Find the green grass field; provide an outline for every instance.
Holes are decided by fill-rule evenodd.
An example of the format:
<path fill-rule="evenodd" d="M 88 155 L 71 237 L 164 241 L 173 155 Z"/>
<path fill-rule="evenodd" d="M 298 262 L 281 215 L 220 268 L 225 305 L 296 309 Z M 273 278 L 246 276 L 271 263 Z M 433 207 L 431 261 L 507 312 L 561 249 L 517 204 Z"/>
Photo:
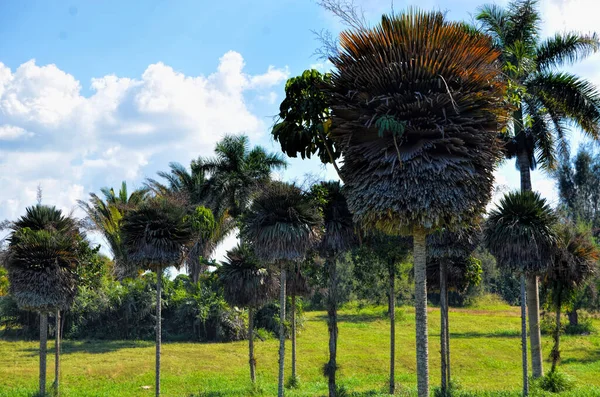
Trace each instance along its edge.
<path fill-rule="evenodd" d="M 463 390 L 472 392 L 471 396 L 518 396 L 521 385 L 519 322 L 519 309 L 491 302 L 467 309 L 452 309 L 450 316 L 453 375 L 459 380 Z M 253 393 L 250 386 L 246 342 L 219 344 L 169 343 L 163 346 L 162 388 L 164 396 L 221 396 L 276 395 L 277 339 L 256 343 L 259 389 Z M 152 342 L 65 341 L 62 359 L 62 396 L 152 396 L 153 391 L 154 348 Z M 385 307 L 361 309 L 348 308 L 340 312 L 339 381 L 354 396 L 384 396 L 388 374 L 389 325 L 385 317 Z M 324 312 L 307 312 L 305 316 L 305 325 L 298 338 L 298 369 L 301 381 L 300 389 L 288 390 L 288 396 L 319 396 L 327 394 L 327 383 L 320 371 L 327 358 L 327 331 Z M 578 390 L 563 395 L 585 397 L 600 396 L 600 336 L 593 334 L 586 336 L 563 336 L 561 369 L 576 379 Z M 37 342 L 0 341 L 0 397 L 30 396 L 36 391 L 38 371 Z M 398 308 L 396 369 L 399 395 L 412 395 L 416 385 L 415 367 L 414 314 L 410 307 Z M 431 387 L 439 384 L 439 310 L 431 308 L 429 318 Z M 53 356 L 48 357 L 49 386 L 53 378 Z M 551 340 L 545 336 L 543 343 L 545 357 L 550 352 Z M 595 320 L 595 327 L 600 330 L 600 321 Z"/>

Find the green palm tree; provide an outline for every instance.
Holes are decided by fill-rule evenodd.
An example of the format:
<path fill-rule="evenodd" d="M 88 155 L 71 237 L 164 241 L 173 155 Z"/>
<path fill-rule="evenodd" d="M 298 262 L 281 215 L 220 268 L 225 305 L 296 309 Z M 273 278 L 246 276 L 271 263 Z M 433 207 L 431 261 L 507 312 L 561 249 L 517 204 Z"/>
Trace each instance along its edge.
<path fill-rule="evenodd" d="M 554 256 L 550 266 L 544 277 L 543 284 L 548 291 L 550 306 L 554 308 L 556 315 L 556 325 L 553 335 L 554 343 L 551 354 L 552 364 L 552 371 L 556 371 L 560 358 L 561 312 L 564 305 L 568 305 L 573 298 L 575 292 L 585 283 L 587 279 L 595 273 L 600 255 L 600 251 L 594 242 L 590 228 L 581 225 L 577 226 L 568 221 L 557 226 L 557 239 Z"/>
<path fill-rule="evenodd" d="M 561 70 L 561 66 L 570 65 L 585 58 L 600 49 L 600 42 L 596 34 L 586 35 L 575 32 L 558 33 L 546 39 L 541 38 L 541 20 L 537 0 L 513 0 L 505 9 L 495 4 L 481 7 L 476 18 L 481 24 L 482 29 L 493 38 L 495 47 L 502 51 L 501 61 L 505 78 L 510 86 L 509 97 L 513 105 L 508 131 L 505 135 L 507 158 L 516 158 L 516 165 L 520 172 L 521 189 L 525 191 L 532 190 L 530 172 L 539 165 L 545 170 L 554 170 L 557 164 L 557 153 L 568 154 L 569 129 L 572 125 L 579 128 L 594 141 L 600 139 L 600 93 L 592 83 L 573 74 Z M 539 310 L 538 275 L 531 274 L 527 276 L 528 313 L 530 332 L 533 375 L 536 379 L 543 375 Z"/>
<path fill-rule="evenodd" d="M 88 201 L 78 200 L 79 207 L 87 214 L 88 219 L 91 223 L 93 228 L 102 234 L 113 257 L 114 263 L 115 274 L 118 279 L 122 279 L 136 276 L 138 270 L 128 261 L 125 248 L 122 241 L 121 230 L 121 221 L 128 211 L 135 209 L 145 201 L 148 197 L 148 189 L 144 188 L 135 190 L 129 195 L 127 184 L 123 181 L 120 190 L 116 191 L 112 188 L 105 187 L 100 190 L 102 194 L 102 198 L 94 193 L 90 193 L 90 197 Z"/>
<path fill-rule="evenodd" d="M 427 243 L 429 249 L 427 253 L 427 282 L 428 288 L 440 290 L 440 296 L 441 330 L 440 334 L 441 358 L 441 392 L 443 397 L 449 395 L 449 386 L 451 382 L 449 327 L 449 316 L 448 289 L 451 288 L 460 291 L 465 291 L 470 284 L 480 281 L 480 274 L 475 269 L 476 262 L 471 255 L 479 243 L 480 231 L 479 227 L 473 225 L 454 231 L 446 229 L 440 230 L 428 236 Z M 480 265 L 477 270 L 481 271 Z"/>
<path fill-rule="evenodd" d="M 55 390 L 57 395 L 59 390 L 60 335 L 59 331 L 60 311 L 69 308 L 76 296 L 76 268 L 78 264 L 78 245 L 82 238 L 78 228 L 78 221 L 68 216 L 64 216 L 59 209 L 39 204 L 26 209 L 26 214 L 11 225 L 6 263 L 11 293 L 20 308 L 38 312 L 40 316 L 40 358 L 39 393 L 43 396 L 46 392 L 46 367 L 47 345 L 48 313 L 56 312 L 57 326 L 56 341 Z"/>
<path fill-rule="evenodd" d="M 352 216 L 348 208 L 341 185 L 338 181 L 320 182 L 312 187 L 311 193 L 316 201 L 320 206 L 323 215 L 324 231 L 323 236 L 318 248 L 320 255 L 324 258 L 328 281 L 327 294 L 327 307 L 329 342 L 329 359 L 324 368 L 324 373 L 328 378 L 329 397 L 336 397 L 336 372 L 338 368 L 337 360 L 338 332 L 338 322 L 337 313 L 339 304 L 338 300 L 339 278 L 337 267 L 340 256 L 351 249 L 357 242 Z"/>
<path fill-rule="evenodd" d="M 260 260 L 278 265 L 280 272 L 280 331 L 278 393 L 279 397 L 284 395 L 285 324 L 286 286 L 286 268 L 290 262 L 302 260 L 306 254 L 320 239 L 322 219 L 318 210 L 308 195 L 294 185 L 281 182 L 271 182 L 263 187 L 262 190 L 252 202 L 242 220 L 241 233 L 242 239 L 250 244 Z"/>
<path fill-rule="evenodd" d="M 555 233 L 553 229 L 556 219 L 554 211 L 538 193 L 527 191 L 509 193 L 502 198 L 496 208 L 489 213 L 484 232 L 484 241 L 488 249 L 496 258 L 498 266 L 521 273 L 521 322 L 523 377 L 523 395 L 527 397 L 529 389 L 528 384 L 526 310 L 526 298 L 525 275 L 529 273 L 543 271 L 550 262 L 552 249 L 555 239 Z"/>
<path fill-rule="evenodd" d="M 341 149 L 344 163 L 340 171 L 345 182 L 348 204 L 356 222 L 366 228 L 377 228 L 387 233 L 412 235 L 414 247 L 418 390 L 420 397 L 429 396 L 426 266 L 426 236 L 439 227 L 469 222 L 483 210 L 490 198 L 493 180 L 493 170 L 500 154 L 496 134 L 502 127 L 497 117 L 503 110 L 504 84 L 500 79 L 496 62 L 500 52 L 493 50 L 489 38 L 466 28 L 464 24 L 447 22 L 441 12 L 410 12 L 384 17 L 374 28 L 358 27 L 341 34 L 340 53 L 330 59 L 335 69 L 332 75 L 332 136 Z"/>
<path fill-rule="evenodd" d="M 207 188 L 208 192 L 207 205 L 218 216 L 226 211 L 234 218 L 239 217 L 247 207 L 259 186 L 269 180 L 273 171 L 285 168 L 287 164 L 279 154 L 268 153 L 264 148 L 257 146 L 250 148 L 249 138 L 244 135 L 227 135 L 215 146 L 215 157 L 204 159 L 200 167 L 209 177 Z"/>
<path fill-rule="evenodd" d="M 249 355 L 250 377 L 253 384 L 256 380 L 256 362 L 254 352 L 254 312 L 277 295 L 275 294 L 279 288 L 279 282 L 276 276 L 266 268 L 260 265 L 250 246 L 246 244 L 240 244 L 227 252 L 225 260 L 218 269 L 219 278 L 223 286 L 224 297 L 229 305 L 248 308 L 248 325 Z"/>
<path fill-rule="evenodd" d="M 204 159 L 201 157 L 191 162 L 190 171 L 180 164 L 175 162 L 169 164 L 170 172 L 159 171 L 158 175 L 167 182 L 163 183 L 149 177 L 146 181 L 147 188 L 160 196 L 178 196 L 192 205 L 209 206 L 209 181 L 203 168 Z M 207 260 L 214 252 L 217 246 L 234 230 L 236 223 L 226 210 L 218 214 L 219 208 L 210 207 L 213 216 L 217 215 L 216 222 L 212 233 L 202 236 L 195 242 L 186 258 L 186 269 L 193 282 L 197 283 L 201 274 L 208 269 Z"/>
<path fill-rule="evenodd" d="M 174 199 L 163 196 L 145 202 L 137 208 L 126 213 L 121 224 L 122 239 L 128 260 L 140 268 L 155 271 L 157 277 L 156 300 L 156 355 L 155 390 L 156 396 L 160 396 L 161 342 L 161 308 L 162 304 L 161 297 L 162 278 L 164 268 L 170 266 L 180 267 L 185 260 L 184 254 L 193 238 L 192 222 L 187 221 L 189 217 L 184 205 Z"/>

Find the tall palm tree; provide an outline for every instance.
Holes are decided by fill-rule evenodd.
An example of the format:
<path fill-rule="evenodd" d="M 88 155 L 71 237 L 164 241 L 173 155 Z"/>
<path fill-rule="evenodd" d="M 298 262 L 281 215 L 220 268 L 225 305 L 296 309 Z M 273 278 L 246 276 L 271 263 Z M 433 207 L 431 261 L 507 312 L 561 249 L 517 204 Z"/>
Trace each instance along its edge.
<path fill-rule="evenodd" d="M 348 209 L 345 196 L 342 191 L 342 187 L 338 181 L 328 181 L 313 186 L 311 192 L 315 200 L 320 206 L 323 215 L 324 231 L 323 236 L 318 248 L 320 255 L 324 258 L 328 281 L 327 296 L 327 307 L 329 342 L 329 359 L 324 368 L 324 373 L 328 378 L 329 397 L 336 397 L 336 372 L 338 367 L 337 360 L 338 322 L 337 318 L 339 279 L 337 268 L 339 257 L 353 247 L 357 240 L 351 213 Z"/>
<path fill-rule="evenodd" d="M 156 296 L 156 355 L 155 390 L 156 396 L 160 396 L 160 384 L 161 326 L 161 292 L 163 271 L 165 267 L 171 266 L 180 267 L 185 260 L 184 255 L 186 248 L 193 239 L 192 223 L 185 220 L 189 218 L 182 203 L 163 196 L 145 202 L 138 208 L 125 214 L 121 227 L 122 238 L 128 260 L 142 268 L 151 270 L 156 272 L 157 279 Z"/>
<path fill-rule="evenodd" d="M 248 329 L 250 378 L 254 385 L 256 379 L 256 362 L 254 352 L 254 312 L 274 297 L 279 287 L 279 282 L 273 273 L 260 265 L 250 246 L 246 244 L 240 244 L 228 251 L 226 255 L 226 259 L 217 270 L 224 289 L 224 297 L 229 305 L 248 308 Z"/>
<path fill-rule="evenodd" d="M 600 251 L 594 242 L 590 229 L 581 225 L 577 226 L 567 220 L 557 227 L 557 239 L 554 256 L 550 266 L 544 277 L 543 283 L 549 291 L 550 303 L 556 313 L 556 325 L 553 335 L 554 343 L 551 354 L 552 364 L 551 370 L 555 371 L 560 360 L 561 313 L 563 306 L 571 301 L 574 294 L 596 270 L 598 260 L 600 256 Z"/>
<path fill-rule="evenodd" d="M 523 395 L 527 396 L 529 391 L 528 382 L 527 351 L 526 306 L 525 274 L 535 272 L 539 272 L 545 269 L 551 259 L 552 248 L 555 238 L 553 227 L 556 221 L 556 217 L 552 209 L 545 200 L 537 193 L 526 191 L 507 193 L 500 201 L 497 207 L 489 213 L 484 232 L 484 240 L 488 249 L 496 258 L 498 265 L 520 273 L 521 283 L 521 324 L 523 376 Z"/>
<path fill-rule="evenodd" d="M 273 171 L 284 169 L 288 165 L 279 154 L 270 153 L 260 146 L 250 147 L 249 138 L 244 135 L 227 135 L 215 146 L 215 157 L 205 159 L 199 167 L 209 176 L 208 187 L 208 206 L 218 215 L 227 210 L 232 218 L 238 218 L 247 207 L 258 187 L 269 180 Z"/>
<path fill-rule="evenodd" d="M 76 294 L 76 276 L 75 271 L 78 264 L 78 244 L 83 236 L 79 232 L 77 220 L 65 215 L 58 209 L 39 204 L 26 209 L 26 214 L 11 225 L 6 264 L 10 285 L 10 291 L 20 308 L 39 312 L 40 318 L 40 358 L 39 393 L 43 396 L 46 392 L 46 366 L 48 313 L 57 312 L 57 322 L 61 311 L 69 307 L 72 303 Z M 60 337 L 59 328 L 57 324 L 56 345 L 55 388 L 57 395 L 59 388 Z"/>
<path fill-rule="evenodd" d="M 128 261 L 125 248 L 122 241 L 121 230 L 121 222 L 126 213 L 136 208 L 144 202 L 148 196 L 148 189 L 144 188 L 138 189 L 129 194 L 127 184 L 123 181 L 119 191 L 105 187 L 100 190 L 102 194 L 103 198 L 94 193 L 90 193 L 90 197 L 88 201 L 79 200 L 78 203 L 80 207 L 86 214 L 94 229 L 102 234 L 113 257 L 114 261 L 115 276 L 119 279 L 136 276 L 137 269 Z"/>
<path fill-rule="evenodd" d="M 363 237 L 363 247 L 370 251 L 368 254 L 374 254 L 377 260 L 384 264 L 387 271 L 387 280 L 389 285 L 388 300 L 388 312 L 390 323 L 390 355 L 389 394 L 395 394 L 396 385 L 395 376 L 395 356 L 396 334 L 395 330 L 396 280 L 398 273 L 398 265 L 408 257 L 412 243 L 411 238 L 396 236 L 389 236 L 377 231 L 373 231 Z"/>
<path fill-rule="evenodd" d="M 600 93 L 592 83 L 560 68 L 581 60 L 600 49 L 600 42 L 596 34 L 585 35 L 575 32 L 558 33 L 546 39 L 541 38 L 541 20 L 537 0 L 512 0 L 505 9 L 497 5 L 486 5 L 481 7 L 476 18 L 481 24 L 482 29 L 493 38 L 495 47 L 502 51 L 501 61 L 505 77 L 511 88 L 509 97 L 513 106 L 509 128 L 505 136 L 507 158 L 516 158 L 516 165 L 520 172 L 521 190 L 526 191 L 532 190 L 530 172 L 539 165 L 546 170 L 554 170 L 557 164 L 557 153 L 568 154 L 569 127 L 574 126 L 579 128 L 594 141 L 600 139 Z M 536 379 L 543 375 L 539 309 L 538 274 L 528 274 L 527 279 L 528 312 L 530 332 L 533 375 Z"/>
<path fill-rule="evenodd" d="M 276 264 L 280 271 L 280 308 L 278 396 L 282 397 L 284 393 L 285 326 L 286 284 L 286 268 L 290 262 L 298 261 L 304 258 L 306 254 L 320 239 L 322 219 L 320 213 L 308 195 L 294 185 L 281 182 L 271 182 L 263 187 L 259 195 L 254 199 L 242 220 L 241 233 L 242 238 L 252 246 L 258 258 L 266 262 Z"/>
<path fill-rule="evenodd" d="M 384 17 L 374 28 L 358 27 L 340 34 L 340 53 L 330 59 L 335 69 L 332 75 L 332 136 L 340 146 L 344 162 L 341 172 L 345 182 L 348 204 L 356 222 L 362 226 L 379 228 L 387 233 L 412 235 L 414 245 L 418 391 L 420 397 L 429 396 L 426 266 L 426 236 L 439 227 L 468 222 L 485 208 L 491 194 L 494 167 L 500 153 L 496 133 L 502 127 L 497 118 L 502 111 L 505 85 L 500 79 L 496 61 L 500 53 L 493 49 L 489 38 L 466 28 L 464 24 L 446 21 L 442 12 L 410 12 Z"/>
<path fill-rule="evenodd" d="M 165 183 L 149 178 L 145 181 L 147 188 L 160 196 L 178 196 L 192 205 L 198 205 L 209 206 L 209 181 L 203 168 L 204 159 L 200 157 L 190 163 L 190 172 L 181 164 L 174 162 L 169 164 L 170 172 L 159 171 L 157 175 L 166 181 Z M 200 276 L 208 267 L 206 260 L 213 254 L 216 248 L 235 228 L 235 221 L 227 211 L 217 214 L 217 209 L 211 208 L 213 216 L 217 215 L 216 223 L 212 233 L 201 236 L 195 241 L 186 258 L 185 266 L 188 274 L 194 283 L 198 282 Z"/>
<path fill-rule="evenodd" d="M 471 256 L 479 241 L 480 229 L 473 224 L 454 231 L 446 229 L 438 231 L 428 236 L 427 242 L 429 249 L 427 253 L 427 282 L 428 288 L 439 288 L 440 295 L 441 330 L 440 335 L 441 357 L 441 391 L 443 397 L 449 395 L 448 386 L 451 382 L 449 332 L 449 314 L 448 291 L 449 287 L 462 291 L 466 289 L 471 281 L 470 274 L 472 261 Z"/>

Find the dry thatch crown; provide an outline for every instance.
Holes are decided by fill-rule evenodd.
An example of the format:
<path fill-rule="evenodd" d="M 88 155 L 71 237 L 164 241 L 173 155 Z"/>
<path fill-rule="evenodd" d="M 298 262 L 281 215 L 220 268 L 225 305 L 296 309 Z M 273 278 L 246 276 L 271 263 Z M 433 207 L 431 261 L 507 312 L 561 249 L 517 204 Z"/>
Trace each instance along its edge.
<path fill-rule="evenodd" d="M 503 127 L 499 119 L 505 111 L 504 94 L 505 90 L 496 61 L 499 55 L 488 37 L 468 30 L 463 24 L 446 21 L 442 13 L 412 11 L 406 14 L 383 16 L 380 24 L 372 28 L 355 29 L 341 33 L 339 55 L 330 59 L 335 68 L 330 88 L 332 96 L 332 135 L 342 150 L 344 162 L 341 172 L 345 182 L 349 207 L 358 223 L 379 228 L 389 233 L 411 233 L 413 227 L 431 229 L 466 221 L 484 210 L 491 195 L 494 167 L 500 155 L 497 133 Z"/>

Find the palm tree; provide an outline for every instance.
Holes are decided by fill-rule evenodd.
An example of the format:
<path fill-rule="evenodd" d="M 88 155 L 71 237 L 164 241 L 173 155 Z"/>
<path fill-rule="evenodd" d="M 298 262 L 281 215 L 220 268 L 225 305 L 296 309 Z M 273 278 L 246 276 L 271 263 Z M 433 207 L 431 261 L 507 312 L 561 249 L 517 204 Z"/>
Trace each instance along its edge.
<path fill-rule="evenodd" d="M 382 17 L 381 23 L 372 28 L 358 27 L 341 34 L 339 54 L 330 59 L 335 69 L 332 75 L 332 136 L 341 149 L 344 163 L 340 171 L 344 180 L 349 208 L 358 224 L 367 228 L 377 228 L 389 234 L 412 235 L 414 247 L 418 390 L 420 397 L 429 396 L 426 266 L 426 236 L 439 227 L 469 222 L 481 212 L 490 198 L 493 179 L 493 169 L 500 153 L 496 133 L 502 128 L 497 116 L 502 112 L 505 85 L 500 79 L 496 61 L 500 53 L 492 49 L 489 38 L 468 29 L 461 23 L 447 22 L 441 12 L 412 12 Z"/>
<path fill-rule="evenodd" d="M 266 262 L 277 264 L 280 271 L 280 329 L 278 393 L 279 397 L 284 395 L 285 324 L 286 284 L 286 266 L 291 262 L 301 260 L 320 238 L 322 218 L 309 196 L 294 185 L 280 182 L 271 182 L 263 187 L 262 191 L 251 204 L 242 221 L 241 234 L 242 238 L 252 246 L 258 258 Z"/>
<path fill-rule="evenodd" d="M 449 334 L 448 287 L 463 291 L 473 282 L 471 275 L 473 260 L 471 256 L 479 241 L 479 227 L 472 225 L 455 231 L 444 229 L 428 236 L 427 242 L 429 249 L 427 253 L 427 282 L 428 288 L 438 288 L 440 293 L 441 330 L 440 335 L 441 357 L 441 390 L 442 396 L 448 396 L 448 387 L 451 383 Z"/>
<path fill-rule="evenodd" d="M 136 208 L 144 202 L 148 196 L 148 189 L 144 188 L 135 190 L 129 195 L 127 185 L 124 180 L 118 192 L 111 188 L 104 187 L 100 190 L 104 198 L 102 198 L 94 193 L 90 193 L 89 201 L 78 200 L 79 207 L 87 214 L 88 219 L 91 223 L 93 228 L 102 234 L 113 257 L 115 265 L 114 267 L 117 279 L 122 279 L 136 276 L 137 269 L 128 261 L 125 248 L 122 241 L 121 230 L 121 222 L 126 213 Z"/>
<path fill-rule="evenodd" d="M 320 205 L 323 216 L 324 230 L 323 236 L 318 249 L 320 255 L 324 258 L 328 281 L 327 296 L 327 307 L 329 342 L 329 361 L 324 367 L 324 373 L 328 378 L 329 397 L 336 397 L 337 346 L 338 336 L 338 318 L 337 320 L 339 278 L 337 268 L 339 257 L 353 247 L 357 240 L 352 219 L 352 215 L 348 209 L 345 197 L 342 191 L 342 187 L 338 181 L 322 182 L 313 186 L 311 192 L 316 202 Z"/>
<path fill-rule="evenodd" d="M 248 307 L 248 327 L 250 379 L 254 385 L 256 379 L 256 362 L 254 354 L 254 315 L 257 310 L 275 296 L 279 286 L 278 280 L 272 273 L 260 265 L 250 246 L 246 244 L 240 244 L 227 252 L 226 259 L 217 270 L 224 289 L 224 298 L 230 306 Z"/>
<path fill-rule="evenodd" d="M 163 196 L 147 201 L 134 210 L 126 213 L 121 224 L 122 239 L 128 260 L 142 268 L 151 270 L 156 272 L 157 279 L 156 298 L 156 357 L 155 390 L 156 396 L 160 396 L 160 365 L 161 343 L 161 287 L 164 268 L 170 266 L 180 267 L 185 259 L 184 255 L 186 248 L 193 239 L 192 222 L 186 221 L 189 217 L 182 203 Z"/>
<path fill-rule="evenodd" d="M 516 158 L 516 165 L 520 172 L 521 190 L 526 191 L 532 190 L 530 171 L 539 165 L 545 170 L 552 170 L 556 167 L 557 153 L 568 154 L 568 134 L 570 126 L 575 126 L 583 130 L 585 134 L 595 140 L 600 139 L 600 94 L 592 83 L 571 73 L 560 70 L 561 66 L 570 65 L 585 58 L 600 49 L 600 41 L 595 34 L 585 35 L 575 32 L 558 33 L 547 39 L 541 40 L 541 21 L 537 0 L 514 0 L 505 8 L 495 5 L 482 6 L 476 18 L 481 24 L 483 30 L 493 38 L 495 47 L 502 51 L 501 61 L 505 77 L 511 88 L 509 97 L 513 106 L 509 129 L 505 137 L 507 158 Z M 528 274 L 527 279 L 528 313 L 530 330 L 532 365 L 534 379 L 543 375 L 537 274 Z"/>
<path fill-rule="evenodd" d="M 209 176 L 207 205 L 218 216 L 226 210 L 233 219 L 239 217 L 247 207 L 259 186 L 270 180 L 272 171 L 284 169 L 288 165 L 279 154 L 268 153 L 264 148 L 257 146 L 250 148 L 249 138 L 244 135 L 227 135 L 215 146 L 215 157 L 204 159 L 200 167 Z"/>
<path fill-rule="evenodd" d="M 301 272 L 300 264 L 297 262 L 293 262 L 286 274 L 286 292 L 287 296 L 291 297 L 290 308 L 291 336 L 292 347 L 291 356 L 291 376 L 287 386 L 292 387 L 298 387 L 299 383 L 299 379 L 297 375 L 297 320 L 296 315 L 297 305 L 296 298 L 299 296 L 307 296 L 310 292 L 310 287 L 307 280 Z"/>
<path fill-rule="evenodd" d="M 78 264 L 78 244 L 82 237 L 79 232 L 77 222 L 54 207 L 38 205 L 26 209 L 26 214 L 11 225 L 6 265 L 10 282 L 10 291 L 20 308 L 39 312 L 40 318 L 40 358 L 39 393 L 43 396 L 46 392 L 46 368 L 48 313 L 56 312 L 58 324 L 61 310 L 68 308 L 72 303 L 76 294 L 76 278 L 75 271 Z M 60 342 L 59 328 L 57 324 L 56 343 L 55 389 L 57 395 L 59 390 Z"/>
<path fill-rule="evenodd" d="M 146 180 L 146 187 L 158 195 L 177 196 L 193 205 L 208 205 L 209 195 L 209 181 L 203 168 L 204 159 L 200 157 L 190 163 L 190 172 L 181 164 L 174 162 L 169 164 L 170 172 L 159 171 L 158 174 L 162 179 L 166 180 L 166 184 L 150 178 Z M 201 274 L 208 269 L 206 260 L 213 254 L 216 248 L 235 228 L 235 221 L 227 211 L 217 214 L 216 209 L 211 207 L 212 214 L 217 216 L 216 223 L 212 233 L 202 236 L 195 242 L 186 258 L 186 269 L 193 282 L 197 283 Z"/>
<path fill-rule="evenodd" d="M 395 376 L 395 355 L 396 335 L 395 330 L 396 280 L 398 272 L 397 268 L 400 263 L 407 258 L 410 251 L 411 243 L 411 239 L 405 237 L 384 235 L 383 233 L 374 231 L 363 237 L 364 247 L 371 253 L 375 255 L 376 259 L 384 264 L 387 271 L 387 280 L 389 285 L 388 300 L 388 312 L 390 323 L 390 365 L 389 388 L 389 394 L 395 394 L 396 385 Z"/>
<path fill-rule="evenodd" d="M 555 240 L 553 227 L 556 220 L 554 212 L 544 199 L 538 193 L 527 191 L 507 193 L 500 201 L 497 207 L 491 211 L 487 220 L 484 232 L 485 244 L 492 255 L 496 257 L 497 265 L 520 273 L 521 283 L 521 318 L 523 377 L 523 395 L 527 397 L 529 389 L 527 375 L 528 371 L 527 362 L 526 298 L 525 281 L 525 273 L 540 272 L 546 268 L 551 258 L 552 246 Z"/>
<path fill-rule="evenodd" d="M 591 230 L 582 225 L 577 226 L 568 221 L 557 226 L 557 239 L 554 257 L 549 268 L 544 277 L 544 285 L 549 290 L 550 304 L 556 312 L 556 327 L 553 335 L 554 343 L 551 354 L 552 364 L 551 371 L 555 371 L 560 360 L 561 311 L 563 306 L 570 303 L 574 294 L 586 281 L 595 272 L 597 263 L 600 256 L 600 251 L 593 240 Z"/>

